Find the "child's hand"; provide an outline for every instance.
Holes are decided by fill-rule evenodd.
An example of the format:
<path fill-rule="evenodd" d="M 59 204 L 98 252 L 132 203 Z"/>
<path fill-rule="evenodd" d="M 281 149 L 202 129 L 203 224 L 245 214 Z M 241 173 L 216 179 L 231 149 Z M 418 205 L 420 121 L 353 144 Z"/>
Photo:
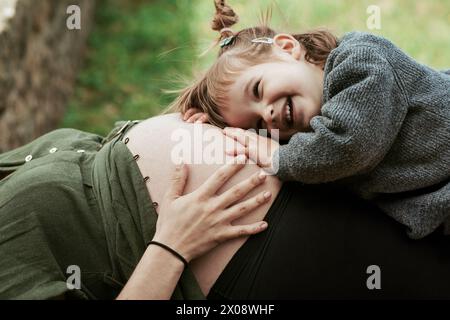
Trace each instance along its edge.
<path fill-rule="evenodd" d="M 273 139 L 261 136 L 256 133 L 255 132 L 238 128 L 232 128 L 228 127 L 223 129 L 223 133 L 227 136 L 232 138 L 239 143 L 235 143 L 231 149 L 226 150 L 226 153 L 230 155 L 245 154 L 250 159 L 256 163 L 267 172 L 274 175 L 278 169 L 277 165 L 273 166 L 272 160 L 274 153 L 279 147 L 279 143 Z"/>
<path fill-rule="evenodd" d="M 203 112 L 199 109 L 195 108 L 191 108 L 187 110 L 183 117 L 183 120 L 189 123 L 208 123 L 209 119 L 207 114 Z"/>

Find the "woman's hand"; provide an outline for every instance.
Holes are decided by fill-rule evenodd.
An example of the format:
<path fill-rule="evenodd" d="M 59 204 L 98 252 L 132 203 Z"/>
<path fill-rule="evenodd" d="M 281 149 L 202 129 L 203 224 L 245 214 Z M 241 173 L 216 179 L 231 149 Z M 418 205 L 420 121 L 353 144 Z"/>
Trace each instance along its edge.
<path fill-rule="evenodd" d="M 196 108 L 189 108 L 183 116 L 183 120 L 189 123 L 208 123 L 209 119 L 207 114 L 201 111 L 200 109 Z"/>
<path fill-rule="evenodd" d="M 234 139 L 237 143 L 232 146 L 232 148 L 226 150 L 226 153 L 230 155 L 236 155 L 243 154 L 256 163 L 267 172 L 270 174 L 275 174 L 278 170 L 279 165 L 273 162 L 273 156 L 275 152 L 280 146 L 278 142 L 271 138 L 269 138 L 259 135 L 255 132 L 250 130 L 245 130 L 238 128 L 227 127 L 222 131 L 225 135 Z"/>
<path fill-rule="evenodd" d="M 246 225 L 233 226 L 231 222 L 250 212 L 270 199 L 271 193 L 267 191 L 243 201 L 238 202 L 252 190 L 265 181 L 266 174 L 260 172 L 234 186 L 221 194 L 217 195 L 218 190 L 235 174 L 243 167 L 246 159 L 244 155 L 236 158 L 235 164 L 227 164 L 221 167 L 196 190 L 189 194 L 182 196 L 188 175 L 187 168 L 184 164 L 177 167 L 173 177 L 171 186 L 161 202 L 154 240 L 167 245 L 182 255 L 186 260 L 190 261 L 212 249 L 220 243 L 233 238 L 255 234 L 264 230 L 267 226 L 266 222 L 258 222 Z"/>
<path fill-rule="evenodd" d="M 270 199 L 272 194 L 264 192 L 246 200 L 240 201 L 250 191 L 264 182 L 266 175 L 259 173 L 241 182 L 218 196 L 217 193 L 224 183 L 242 168 L 246 160 L 245 156 L 241 156 L 238 164 L 231 164 L 225 165 L 219 169 L 195 191 L 186 195 L 182 196 L 188 175 L 187 167 L 183 165 L 177 167 L 173 176 L 171 186 L 163 198 L 160 206 L 155 235 L 152 240 L 163 243 L 176 251 L 189 261 L 207 252 L 223 241 L 237 237 L 250 235 L 263 231 L 267 226 L 267 222 L 259 222 L 247 225 L 239 225 L 233 226 L 231 222 L 256 208 Z M 149 245 L 140 260 L 130 278 L 116 299 L 170 299 L 184 269 L 184 263 L 173 256 L 171 252 L 156 245 Z"/>

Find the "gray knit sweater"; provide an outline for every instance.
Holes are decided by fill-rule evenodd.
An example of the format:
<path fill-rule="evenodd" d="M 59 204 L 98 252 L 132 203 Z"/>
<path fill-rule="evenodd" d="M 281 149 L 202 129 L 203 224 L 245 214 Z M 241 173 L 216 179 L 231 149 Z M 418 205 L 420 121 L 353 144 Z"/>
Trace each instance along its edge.
<path fill-rule="evenodd" d="M 450 74 L 434 70 L 416 62 L 386 39 L 366 33 L 353 32 L 345 35 L 339 42 L 338 47 L 331 52 L 326 62 L 324 78 L 323 103 L 321 114 L 309 121 L 313 131 L 294 134 L 287 145 L 282 145 L 274 157 L 274 164 L 279 163 L 278 176 L 283 180 L 294 180 L 309 184 L 331 182 L 342 184 L 363 198 L 372 201 L 390 216 L 408 227 L 408 233 L 411 238 L 420 238 L 429 234 L 442 224 L 448 232 L 446 220 L 450 220 Z"/>

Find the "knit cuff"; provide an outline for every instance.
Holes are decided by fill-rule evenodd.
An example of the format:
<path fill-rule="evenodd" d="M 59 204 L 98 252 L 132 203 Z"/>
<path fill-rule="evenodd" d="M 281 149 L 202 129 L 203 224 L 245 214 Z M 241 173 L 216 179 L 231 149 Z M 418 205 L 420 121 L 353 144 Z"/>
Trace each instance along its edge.
<path fill-rule="evenodd" d="M 282 150 L 283 146 L 280 146 L 274 153 L 272 159 L 272 168 L 273 174 L 277 176 L 281 181 L 289 180 L 288 169 L 288 167 L 286 161 L 282 161 L 285 160 L 285 156 L 282 155 Z"/>

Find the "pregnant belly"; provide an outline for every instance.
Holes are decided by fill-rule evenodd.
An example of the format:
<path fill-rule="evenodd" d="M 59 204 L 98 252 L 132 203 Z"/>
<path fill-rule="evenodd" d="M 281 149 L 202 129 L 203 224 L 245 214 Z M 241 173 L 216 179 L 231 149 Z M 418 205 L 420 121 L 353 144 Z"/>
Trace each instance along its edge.
<path fill-rule="evenodd" d="M 150 119 L 140 123 L 127 132 L 122 141 L 127 140 L 127 146 L 133 155 L 139 155 L 137 163 L 143 177 L 150 177 L 146 181 L 146 186 L 152 200 L 159 203 L 163 198 L 164 194 L 170 185 L 170 179 L 175 166 L 172 156 L 172 151 L 179 148 L 180 141 L 174 141 L 170 138 L 176 130 L 182 129 L 184 136 L 192 136 L 185 141 L 194 141 L 196 137 L 194 136 L 193 125 L 185 123 L 176 119 L 172 116 L 163 116 Z M 233 256 L 249 237 L 241 237 L 222 243 L 204 255 L 191 261 L 190 266 L 205 296 Z M 251 223 L 262 220 L 265 216 L 279 191 L 282 183 L 275 177 L 269 175 L 263 185 L 253 190 L 248 196 L 254 195 L 263 191 L 269 191 L 273 194 L 271 200 L 258 208 L 233 222 L 233 225 Z M 222 164 L 188 164 L 189 175 L 184 194 L 189 193 L 195 190 L 219 168 Z M 219 192 L 224 191 L 261 169 L 253 164 L 248 164 L 227 182 Z M 217 130 L 217 139 L 209 140 L 208 144 L 217 143 L 218 148 L 224 148 L 223 136 L 219 129 L 209 126 L 209 130 Z"/>

